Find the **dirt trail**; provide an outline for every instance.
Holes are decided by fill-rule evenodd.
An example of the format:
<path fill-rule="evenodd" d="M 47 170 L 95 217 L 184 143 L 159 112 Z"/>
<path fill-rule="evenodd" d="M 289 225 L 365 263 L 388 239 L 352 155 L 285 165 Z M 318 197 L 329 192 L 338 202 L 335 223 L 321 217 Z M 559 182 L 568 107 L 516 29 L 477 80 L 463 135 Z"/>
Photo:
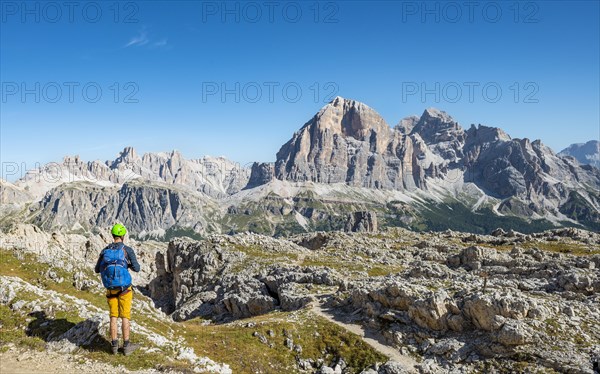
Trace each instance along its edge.
<path fill-rule="evenodd" d="M 157 373 L 155 370 L 131 372 L 122 367 L 117 367 L 104 363 L 93 361 L 89 361 L 81 356 L 44 351 L 23 350 L 23 349 L 12 348 L 8 350 L 0 353 L 0 374 L 61 374 L 70 373 L 87 374 L 110 373 L 131 373 L 144 374 Z"/>
<path fill-rule="evenodd" d="M 406 370 L 416 373 L 415 365 L 417 365 L 417 363 L 412 357 L 401 354 L 398 350 L 380 342 L 385 341 L 383 337 L 379 332 L 367 329 L 360 325 L 343 322 L 341 317 L 323 307 L 320 303 L 315 301 L 311 305 L 310 310 L 317 315 L 321 316 L 343 328 L 351 332 L 360 336 L 364 342 L 380 353 L 397 362 L 404 366 Z"/>

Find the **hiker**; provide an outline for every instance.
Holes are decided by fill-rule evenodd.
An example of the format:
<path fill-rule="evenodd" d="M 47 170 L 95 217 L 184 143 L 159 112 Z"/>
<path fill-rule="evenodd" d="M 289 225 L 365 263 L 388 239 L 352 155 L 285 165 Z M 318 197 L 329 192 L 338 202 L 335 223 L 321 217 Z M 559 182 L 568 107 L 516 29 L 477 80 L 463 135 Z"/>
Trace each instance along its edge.
<path fill-rule="evenodd" d="M 101 273 L 102 283 L 107 290 L 106 295 L 109 307 L 111 343 L 112 353 L 117 354 L 119 349 L 118 345 L 117 318 L 122 318 L 123 353 L 127 356 L 139 347 L 137 344 L 130 343 L 130 329 L 131 309 L 133 294 L 132 279 L 128 269 L 130 268 L 136 272 L 140 272 L 140 266 L 132 248 L 125 245 L 123 241 L 127 231 L 125 227 L 121 224 L 115 224 L 111 231 L 114 241 L 105 248 L 101 252 L 95 268 L 95 273 Z"/>

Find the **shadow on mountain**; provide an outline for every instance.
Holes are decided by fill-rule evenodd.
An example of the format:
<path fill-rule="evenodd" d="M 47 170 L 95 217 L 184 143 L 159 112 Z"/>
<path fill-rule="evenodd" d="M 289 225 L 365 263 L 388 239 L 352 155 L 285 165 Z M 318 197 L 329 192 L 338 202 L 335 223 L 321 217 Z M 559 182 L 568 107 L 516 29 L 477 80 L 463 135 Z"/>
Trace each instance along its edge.
<path fill-rule="evenodd" d="M 85 349 L 89 351 L 101 351 L 110 352 L 111 345 L 109 341 L 103 337 L 99 330 L 100 324 L 100 320 L 88 319 L 78 323 L 71 322 L 65 318 L 51 318 L 47 316 L 45 311 L 37 311 L 29 314 L 29 316 L 36 318 L 29 323 L 25 332 L 28 336 L 37 337 L 48 343 L 65 341 L 71 343 L 77 347 Z"/>

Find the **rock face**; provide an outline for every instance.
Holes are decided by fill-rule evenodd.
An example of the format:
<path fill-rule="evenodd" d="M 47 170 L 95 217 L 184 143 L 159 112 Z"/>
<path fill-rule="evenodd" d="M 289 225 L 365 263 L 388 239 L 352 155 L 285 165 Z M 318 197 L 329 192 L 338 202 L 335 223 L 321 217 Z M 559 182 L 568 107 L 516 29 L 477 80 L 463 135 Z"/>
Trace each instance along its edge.
<path fill-rule="evenodd" d="M 224 158 L 205 157 L 201 159 L 186 160 L 177 150 L 169 153 L 147 153 L 140 157 L 132 147 L 126 147 L 115 160 L 103 163 L 99 161 L 84 162 L 77 156 L 66 156 L 62 163 L 51 163 L 38 170 L 32 170 L 14 184 L 20 187 L 29 189 L 34 196 L 40 197 L 53 188 L 67 183 L 80 182 L 87 182 L 103 186 L 120 186 L 127 182 L 139 179 L 144 181 L 163 182 L 170 185 L 184 186 L 195 191 L 201 192 L 214 198 L 220 198 L 234 193 L 240 190 L 247 184 L 250 170 Z"/>
<path fill-rule="evenodd" d="M 573 144 L 566 148 L 562 150 L 559 154 L 559 156 L 569 156 L 573 157 L 580 163 L 584 165 L 590 165 L 600 169 L 600 142 L 597 140 L 591 140 L 585 143 L 581 143 Z"/>
<path fill-rule="evenodd" d="M 375 110 L 357 101 L 336 97 L 303 126 L 279 151 L 275 163 L 255 163 L 249 170 L 223 158 L 185 159 L 179 152 L 138 154 L 132 147 L 125 148 L 115 160 L 84 162 L 78 157 L 65 157 L 62 163 L 50 163 L 12 184 L 4 182 L 0 185 L 1 211 L 0 225 L 4 227 L 17 222 L 32 222 L 46 229 L 86 230 L 120 220 L 140 235 L 166 235 L 177 230 L 195 233 L 252 231 L 280 236 L 309 231 L 348 230 L 373 230 L 373 224 L 358 217 L 347 218 L 350 213 L 366 210 L 376 212 L 380 218 L 379 226 L 407 225 L 418 220 L 413 227 L 449 228 L 445 214 L 431 214 L 428 205 L 441 206 L 440 201 L 455 201 L 467 214 L 485 211 L 485 220 L 506 220 L 515 216 L 528 219 L 547 219 L 546 223 L 572 220 L 592 229 L 600 229 L 600 169 L 580 164 L 571 157 L 560 157 L 538 140 L 512 139 L 500 129 L 478 125 L 465 130 L 448 113 L 432 108 L 425 110 L 422 115 L 405 118 L 392 129 Z"/>
<path fill-rule="evenodd" d="M 198 316 L 220 320 L 231 318 L 243 318 L 267 313 L 278 307 L 284 310 L 295 310 L 307 305 L 312 299 L 303 288 L 303 284 L 339 285 L 342 277 L 334 271 L 307 267 L 292 266 L 270 262 L 262 264 L 249 260 L 249 255 L 234 248 L 261 245 L 261 249 L 275 258 L 284 254 L 301 254 L 307 250 L 291 243 L 254 235 L 237 235 L 232 237 L 213 236 L 202 242 L 196 242 L 178 239 L 170 242 L 165 267 L 157 272 L 163 276 L 153 280 L 154 284 L 171 284 L 171 288 L 150 286 L 151 297 L 161 301 L 163 310 L 171 312 L 176 320 L 184 320 Z"/>
<path fill-rule="evenodd" d="M 406 190 L 420 189 L 429 190 L 441 180 L 447 185 L 471 183 L 494 198 L 507 200 L 500 207 L 502 211 L 528 216 L 559 215 L 560 208 L 568 201 L 570 190 L 582 193 L 589 209 L 596 211 L 600 210 L 594 190 L 600 189 L 600 171 L 581 166 L 569 159 L 560 157 L 538 140 L 532 142 L 527 139 L 512 139 L 500 129 L 483 126 L 473 127 L 466 131 L 446 113 L 432 108 L 425 110 L 420 118 L 412 117 L 403 120 L 392 130 L 373 109 L 361 103 L 337 97 L 298 131 L 278 152 L 275 167 L 275 178 L 297 182 L 338 183 L 371 188 Z"/>
<path fill-rule="evenodd" d="M 496 140 L 490 143 L 486 147 L 476 142 L 468 144 L 466 148 L 471 179 L 481 187 L 491 191 L 501 198 L 518 198 L 524 201 L 532 203 L 533 209 L 542 212 L 546 210 L 555 210 L 565 203 L 568 197 L 568 192 L 576 189 L 585 190 L 585 185 L 598 185 L 600 178 L 600 172 L 596 170 L 586 170 L 565 159 L 560 158 L 538 140 L 531 143 L 528 139 L 503 141 Z M 472 127 L 469 132 L 476 135 L 478 130 Z"/>
<path fill-rule="evenodd" d="M 245 188 L 251 188 L 259 186 L 270 182 L 274 177 L 274 165 L 271 163 L 253 163 L 251 169 L 251 173 L 249 178 L 248 183 Z"/>
<path fill-rule="evenodd" d="M 118 221 L 123 223 L 138 236 L 160 234 L 172 227 L 185 227 L 199 233 L 205 232 L 210 224 L 204 219 L 206 210 L 216 209 L 210 199 L 198 192 L 172 188 L 174 187 L 133 181 L 123 184 L 121 188 L 111 187 L 103 187 L 87 182 L 65 184 L 55 188 L 41 200 L 36 208 L 37 214 L 32 222 L 43 228 L 49 229 L 63 227 L 69 230 L 86 229 L 109 226 Z"/>
<path fill-rule="evenodd" d="M 346 183 L 353 186 L 398 189 L 422 187 L 425 174 L 422 161 L 428 152 L 420 136 L 405 136 L 398 131 L 392 130 L 374 110 L 362 103 L 337 97 L 318 113 L 293 136 L 278 152 L 275 167 L 275 177 L 279 179 L 298 181 L 311 181 L 321 183 Z"/>
<path fill-rule="evenodd" d="M 0 226 L 5 221 L 9 221 L 11 213 L 17 212 L 22 209 L 25 205 L 33 200 L 33 198 L 29 192 L 13 184 L 2 179 L 0 179 Z"/>
<path fill-rule="evenodd" d="M 345 226 L 345 231 L 350 232 L 373 232 L 377 231 L 378 227 L 377 222 L 377 217 L 375 213 L 367 211 L 360 211 L 349 214 Z"/>
<path fill-rule="evenodd" d="M 10 203 L 14 203 L 21 204 L 30 201 L 32 198 L 28 192 L 18 187 L 13 184 L 2 179 L 0 179 L 0 205 L 3 207 Z"/>

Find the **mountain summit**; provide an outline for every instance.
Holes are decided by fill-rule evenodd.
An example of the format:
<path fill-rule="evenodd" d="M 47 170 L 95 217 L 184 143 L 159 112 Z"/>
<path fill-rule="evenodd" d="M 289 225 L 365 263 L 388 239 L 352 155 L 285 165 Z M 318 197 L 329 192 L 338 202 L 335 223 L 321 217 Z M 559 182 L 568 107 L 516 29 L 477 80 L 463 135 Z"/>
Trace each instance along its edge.
<path fill-rule="evenodd" d="M 66 156 L 62 163 L 53 163 L 31 172 L 13 184 L 1 183 L 0 200 L 12 202 L 1 206 L 0 226 L 16 222 L 31 222 L 47 229 L 87 230 L 119 220 L 138 233 L 168 235 L 167 230 L 186 230 L 198 233 L 248 230 L 271 234 L 364 227 L 405 225 L 412 228 L 461 229 L 485 232 L 499 226 L 523 228 L 534 218 L 530 230 L 558 223 L 600 229 L 600 170 L 580 163 L 571 157 L 560 157 L 538 140 L 514 139 L 499 128 L 473 124 L 466 130 L 446 112 L 433 108 L 426 109 L 421 115 L 404 118 L 392 129 L 374 109 L 358 101 L 336 97 L 305 123 L 277 153 L 275 163 L 256 163 L 248 169 L 222 158 L 185 159 L 178 151 L 140 154 L 130 147 L 125 148 L 115 160 L 85 162 L 76 156 Z"/>
<path fill-rule="evenodd" d="M 435 191 L 441 187 L 449 193 L 458 193 L 466 186 L 473 186 L 483 194 L 499 201 L 498 209 L 507 213 L 516 213 L 540 217 L 574 213 L 571 205 L 590 204 L 593 215 L 597 217 L 600 183 L 600 171 L 581 167 L 571 160 L 560 157 L 538 140 L 532 142 L 528 139 L 513 139 L 501 129 L 487 126 L 472 126 L 467 132 L 446 112 L 433 108 L 426 109 L 420 117 L 407 117 L 392 129 L 376 111 L 357 101 L 336 97 L 299 130 L 278 152 L 273 174 L 274 178 L 293 182 L 342 183 L 352 186 L 381 189 Z"/>
<path fill-rule="evenodd" d="M 571 156 L 573 157 L 582 164 L 587 165 L 585 164 L 591 165 L 597 168 L 600 168 L 600 142 L 596 140 L 590 140 L 589 142 L 583 143 L 572 144 L 568 147 L 562 150 L 558 155 L 565 156 Z"/>

